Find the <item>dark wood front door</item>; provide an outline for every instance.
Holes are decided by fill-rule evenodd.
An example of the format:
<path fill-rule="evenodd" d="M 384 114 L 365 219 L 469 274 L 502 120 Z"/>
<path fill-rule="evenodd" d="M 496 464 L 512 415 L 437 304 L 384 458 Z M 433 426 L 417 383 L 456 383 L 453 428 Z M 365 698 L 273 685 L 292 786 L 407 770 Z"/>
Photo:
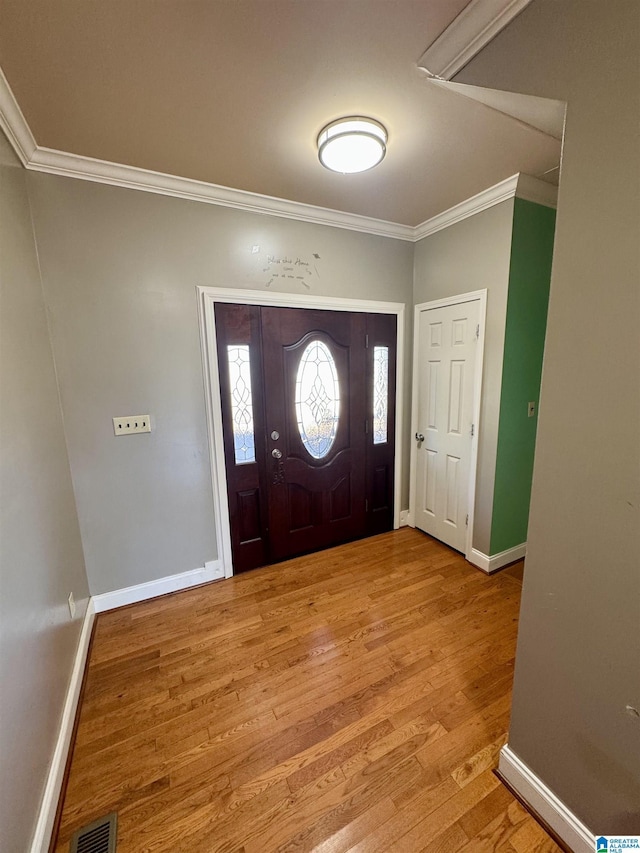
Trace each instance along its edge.
<path fill-rule="evenodd" d="M 241 571 L 386 530 L 393 527 L 394 416 L 396 316 L 224 304 L 218 303 L 215 309 L 232 545 L 235 571 Z"/>

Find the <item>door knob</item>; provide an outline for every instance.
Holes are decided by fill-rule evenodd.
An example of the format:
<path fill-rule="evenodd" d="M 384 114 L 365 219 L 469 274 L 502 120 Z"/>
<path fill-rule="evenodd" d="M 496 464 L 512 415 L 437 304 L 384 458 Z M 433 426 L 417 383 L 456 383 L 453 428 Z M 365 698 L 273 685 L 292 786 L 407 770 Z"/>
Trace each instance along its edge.
<path fill-rule="evenodd" d="M 415 438 L 417 442 L 421 442 L 424 441 L 424 435 L 421 433 L 416 432 L 415 434 Z"/>
<path fill-rule="evenodd" d="M 276 448 L 272 450 L 272 457 L 275 459 L 281 459 L 282 457 L 282 452 L 278 449 Z"/>

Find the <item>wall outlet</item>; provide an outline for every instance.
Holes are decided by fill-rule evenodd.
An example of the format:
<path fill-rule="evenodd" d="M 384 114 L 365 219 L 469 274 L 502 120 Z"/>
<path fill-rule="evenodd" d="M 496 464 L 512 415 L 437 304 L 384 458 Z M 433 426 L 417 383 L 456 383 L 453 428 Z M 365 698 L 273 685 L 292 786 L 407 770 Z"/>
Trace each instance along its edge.
<path fill-rule="evenodd" d="M 73 619 L 75 616 L 76 610 L 76 606 L 73 594 L 71 591 L 68 597 L 68 604 L 70 613 L 70 617 Z"/>
<path fill-rule="evenodd" d="M 114 433 L 116 436 L 137 433 L 147 433 L 151 432 L 150 415 L 136 415 L 134 416 L 126 416 L 113 418 Z"/>

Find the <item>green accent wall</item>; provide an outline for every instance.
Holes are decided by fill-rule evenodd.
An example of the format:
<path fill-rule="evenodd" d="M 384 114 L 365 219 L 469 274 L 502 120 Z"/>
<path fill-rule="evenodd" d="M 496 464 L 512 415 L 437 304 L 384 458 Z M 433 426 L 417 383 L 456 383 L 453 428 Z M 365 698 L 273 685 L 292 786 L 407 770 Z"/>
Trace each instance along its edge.
<path fill-rule="evenodd" d="M 507 307 L 493 507 L 490 546 L 490 556 L 526 542 L 544 346 L 546 327 L 556 213 L 554 209 L 515 198 Z M 528 417 L 528 404 L 535 400 L 536 412 L 534 417 Z"/>

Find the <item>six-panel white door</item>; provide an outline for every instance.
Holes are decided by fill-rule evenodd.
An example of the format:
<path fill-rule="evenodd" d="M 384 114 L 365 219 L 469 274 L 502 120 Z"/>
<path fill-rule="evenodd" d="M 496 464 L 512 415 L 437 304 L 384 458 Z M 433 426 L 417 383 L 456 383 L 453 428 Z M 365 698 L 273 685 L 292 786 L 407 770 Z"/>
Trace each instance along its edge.
<path fill-rule="evenodd" d="M 417 326 L 417 404 L 416 433 L 413 439 L 416 443 L 415 526 L 463 553 L 466 545 L 474 401 L 474 372 L 479 328 L 480 300 L 420 311 Z"/>

